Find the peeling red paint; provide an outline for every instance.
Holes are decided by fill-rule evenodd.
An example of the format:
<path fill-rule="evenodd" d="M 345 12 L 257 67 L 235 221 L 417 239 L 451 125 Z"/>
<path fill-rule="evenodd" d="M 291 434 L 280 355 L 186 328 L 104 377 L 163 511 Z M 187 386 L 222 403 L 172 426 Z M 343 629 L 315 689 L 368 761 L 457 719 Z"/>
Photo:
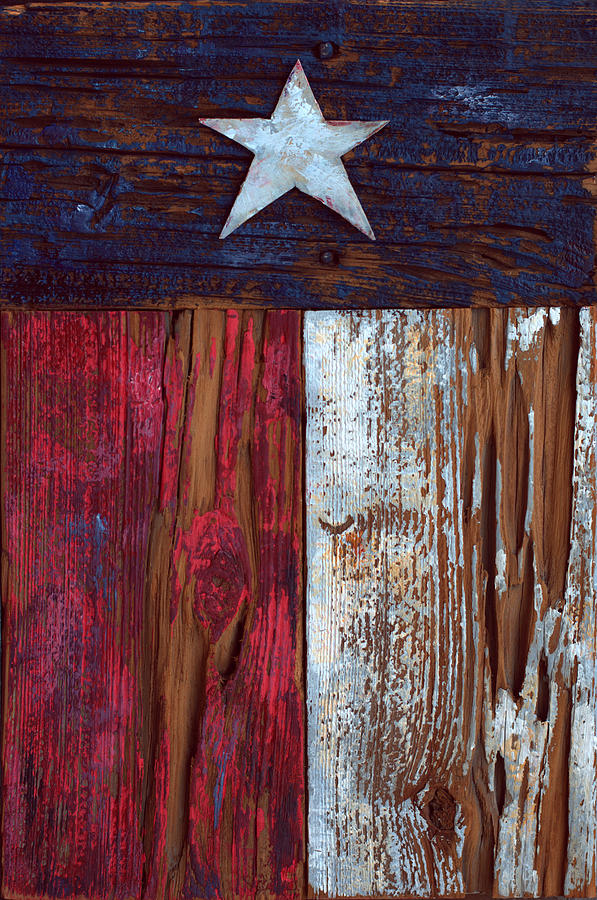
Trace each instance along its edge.
<path fill-rule="evenodd" d="M 159 376 L 164 335 L 161 314 L 144 315 L 137 333 L 127 314 L 77 315 L 67 314 L 2 316 L 2 347 L 9 388 L 5 390 L 4 547 L 9 566 L 5 602 L 6 699 L 3 757 L 3 896 L 55 896 L 85 895 L 127 897 L 140 891 L 143 855 L 140 837 L 138 800 L 144 765 L 139 753 L 140 711 L 138 673 L 145 550 L 158 472 L 163 407 Z"/>
<path fill-rule="evenodd" d="M 3 895 L 10 897 L 207 897 L 302 896 L 304 791 L 301 659 L 301 466 L 300 315 L 294 312 L 206 313 L 164 313 L 3 314 L 2 327 L 6 460 L 3 491 L 7 585 L 5 608 L 6 700 L 3 754 Z"/>

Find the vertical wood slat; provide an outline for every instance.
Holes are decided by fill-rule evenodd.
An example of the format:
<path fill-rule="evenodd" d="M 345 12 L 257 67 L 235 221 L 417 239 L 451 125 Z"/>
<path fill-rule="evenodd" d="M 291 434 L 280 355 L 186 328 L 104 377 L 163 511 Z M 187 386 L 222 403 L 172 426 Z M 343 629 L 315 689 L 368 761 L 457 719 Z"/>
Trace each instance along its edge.
<path fill-rule="evenodd" d="M 372 895 L 442 896 L 480 890 L 503 896 L 595 895 L 596 779 L 595 523 L 597 502 L 596 311 L 454 311 L 350 314 L 308 313 L 305 320 L 306 411 L 308 788 L 309 792 L 309 878 L 313 892 L 329 896 Z"/>
<path fill-rule="evenodd" d="M 3 897 L 91 897 L 267 895 L 292 898 L 302 894 L 303 770 L 301 636 L 300 395 L 299 384 L 300 318 L 296 313 L 183 313 L 173 317 L 162 313 L 4 314 L 2 320 L 4 574 Z"/>
<path fill-rule="evenodd" d="M 148 598 L 154 603 L 146 618 L 150 630 L 148 659 L 156 659 L 152 715 L 168 738 L 169 754 L 163 765 L 158 743 L 152 748 L 160 777 L 156 786 L 158 801 L 167 811 L 164 833 L 147 845 L 147 879 L 158 894 L 215 897 L 252 896 L 260 891 L 269 896 L 300 896 L 303 889 L 303 786 L 301 569 L 300 318 L 294 313 L 207 313 L 179 315 L 168 350 L 171 403 L 167 428 L 174 435 L 170 445 L 183 448 L 164 465 L 156 523 L 150 550 Z"/>
<path fill-rule="evenodd" d="M 57 315 L 2 314 L 2 343 L 4 514 L 3 550 L 6 567 L 4 674 L 3 896 L 127 896 L 139 890 L 142 862 L 138 816 L 139 788 L 143 767 L 137 740 L 140 726 L 139 685 L 141 616 L 146 545 L 158 475 L 163 407 L 160 379 L 164 326 L 162 316 L 133 314 Z"/>

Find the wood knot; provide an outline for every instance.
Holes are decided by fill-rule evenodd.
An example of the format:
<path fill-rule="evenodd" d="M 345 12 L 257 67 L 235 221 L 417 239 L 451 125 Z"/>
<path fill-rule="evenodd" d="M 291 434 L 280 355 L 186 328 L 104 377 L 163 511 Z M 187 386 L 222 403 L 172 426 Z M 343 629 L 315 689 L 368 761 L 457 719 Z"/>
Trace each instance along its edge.
<path fill-rule="evenodd" d="M 456 803 L 450 792 L 444 788 L 438 787 L 434 791 L 423 807 L 421 808 L 421 812 L 435 831 L 445 834 L 451 834 L 454 830 L 456 814 Z"/>
<path fill-rule="evenodd" d="M 237 521 L 218 510 L 196 515 L 189 530 L 183 537 L 180 549 L 175 550 L 175 559 L 183 550 L 187 560 L 186 578 L 193 578 L 193 609 L 196 619 L 208 633 L 210 642 L 214 647 L 214 664 L 223 685 L 233 676 L 239 659 L 251 597 L 251 572 L 247 550 L 242 530 Z"/>

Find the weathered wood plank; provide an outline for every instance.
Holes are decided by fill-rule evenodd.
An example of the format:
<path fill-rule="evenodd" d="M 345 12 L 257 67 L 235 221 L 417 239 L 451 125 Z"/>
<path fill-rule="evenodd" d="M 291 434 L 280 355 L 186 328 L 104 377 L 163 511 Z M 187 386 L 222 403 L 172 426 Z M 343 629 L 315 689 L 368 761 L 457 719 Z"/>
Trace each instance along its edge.
<path fill-rule="evenodd" d="M 594 276 L 594 185 L 597 94 L 593 72 L 597 48 L 595 11 L 590 4 L 413 2 L 261 3 L 248 6 L 218 0 L 211 2 L 9 4 L 0 9 L 0 51 L 5 63 L 0 79 L 0 226 L 2 233 L 0 301 L 10 305 L 278 305 L 310 308 L 337 306 L 576 304 L 597 301 Z M 347 157 L 347 168 L 378 238 L 374 245 L 319 203 L 296 192 L 276 202 L 222 242 L 217 237 L 248 167 L 250 152 L 198 125 L 199 116 L 269 115 L 287 76 L 299 55 L 326 117 L 390 119 L 390 126 Z M 331 59 L 318 59 L 317 46 L 324 39 L 337 49 Z M 323 248 L 338 254 L 331 267 L 318 262 Z"/>
<path fill-rule="evenodd" d="M 250 236 L 241 231 L 222 241 L 208 232 L 226 220 L 229 205 L 242 179 L 242 171 L 217 175 L 200 161 L 96 157 L 70 151 L 11 152 L 5 160 L 4 211 L 12 226 L 3 246 L 5 285 L 15 303 L 48 306 L 58 303 L 80 307 L 133 305 L 142 296 L 142 305 L 209 305 L 270 305 L 282 299 L 287 305 L 322 306 L 334 295 L 343 306 L 400 305 L 450 305 L 490 304 L 498 295 L 503 303 L 513 302 L 521 290 L 536 303 L 590 302 L 593 295 L 588 281 L 594 256 L 592 207 L 587 204 L 583 179 L 516 174 L 432 172 L 391 170 L 377 176 L 364 173 L 360 195 L 366 208 L 377 210 L 377 243 L 364 242 L 348 233 L 341 247 L 340 267 L 322 265 L 319 258 L 326 240 L 334 241 L 336 217 L 320 204 L 309 217 L 297 192 L 280 200 L 283 221 L 274 227 L 263 216 L 251 226 Z M 41 226 L 47 236 L 31 240 Z M 411 214 L 416 217 L 417 227 L 411 228 Z"/>
<path fill-rule="evenodd" d="M 139 682 L 145 556 L 153 504 L 158 483 L 163 402 L 160 377 L 165 326 L 161 314 L 2 314 L 3 485 L 4 648 L 5 691 L 3 737 L 2 895 L 6 897 L 84 896 L 119 897 L 140 896 L 143 853 L 139 835 L 139 805 L 143 760 L 138 750 L 141 725 Z"/>
<path fill-rule="evenodd" d="M 597 15 L 588 3 L 466 3 L 396 0 L 382 3 L 338 2 L 332 8 L 296 0 L 246 4 L 224 0 L 185 2 L 159 0 L 150 6 L 143 2 L 5 3 L 0 20 L 0 36 L 11 92 L 6 98 L 8 118 L 1 124 L 8 143 L 183 154 L 216 153 L 220 158 L 219 141 L 197 128 L 198 104 L 202 115 L 257 114 L 269 101 L 259 92 L 268 86 L 278 93 L 298 55 L 305 55 L 327 117 L 349 118 L 354 102 L 372 119 L 385 104 L 399 132 L 393 141 L 380 144 L 382 156 L 364 147 L 365 157 L 414 166 L 464 166 L 489 165 L 516 170 L 580 172 L 594 157 L 591 145 L 596 89 L 593 78 Z M 316 50 L 321 39 L 334 42 L 337 52 L 331 59 L 320 59 Z M 242 159 L 248 155 L 230 142 L 228 155 Z M 350 92 L 334 90 L 341 84 L 350 85 Z"/>
<path fill-rule="evenodd" d="M 309 822 L 309 879 L 315 895 L 451 896 L 480 890 L 502 896 L 594 896 L 597 822 L 595 762 L 597 752 L 595 615 L 597 466 L 596 313 L 592 310 L 463 311 L 307 314 L 305 330 L 307 426 L 307 599 Z"/>
<path fill-rule="evenodd" d="M 300 313 L 185 312 L 173 317 L 162 313 L 2 314 L 4 575 L 5 579 L 3 778 L 2 895 L 8 898 L 80 897 L 301 897 L 303 892 L 304 821 L 301 576 Z"/>
<path fill-rule="evenodd" d="M 154 610 L 148 637 L 154 670 L 149 681 L 153 717 L 160 722 L 158 738 L 151 750 L 160 772 L 147 791 L 166 812 L 167 827 L 154 838 L 148 882 L 156 885 L 157 896 L 210 897 L 302 897 L 303 888 L 303 818 L 304 814 L 302 653 L 300 317 L 292 312 L 238 314 L 218 311 L 179 314 L 168 351 L 170 396 L 163 476 L 148 575 Z M 164 740 L 170 750 L 164 757 L 159 748 Z"/>

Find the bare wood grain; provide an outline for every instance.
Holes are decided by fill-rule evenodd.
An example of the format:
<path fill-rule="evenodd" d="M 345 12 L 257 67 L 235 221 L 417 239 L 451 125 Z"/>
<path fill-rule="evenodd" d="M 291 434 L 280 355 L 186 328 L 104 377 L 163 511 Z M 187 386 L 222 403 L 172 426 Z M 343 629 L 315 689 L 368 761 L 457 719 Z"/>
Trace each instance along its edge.
<path fill-rule="evenodd" d="M 148 614 L 147 636 L 153 668 L 146 683 L 161 737 L 150 747 L 157 776 L 147 787 L 148 810 L 161 808 L 165 823 L 147 844 L 147 880 L 161 896 L 301 896 L 303 888 L 303 826 L 304 804 L 302 719 L 301 530 L 300 392 L 299 387 L 300 319 L 297 313 L 230 313 L 216 311 L 178 315 L 167 353 L 170 406 L 168 413 L 160 496 L 147 576 L 155 614 Z"/>
<path fill-rule="evenodd" d="M 511 310 L 306 315 L 307 471 L 309 806 L 309 872 L 312 891 L 330 896 L 452 896 L 474 891 L 493 892 L 494 896 L 594 896 L 597 816 L 595 798 L 596 719 L 595 714 L 595 533 L 596 473 L 595 312 Z"/>

